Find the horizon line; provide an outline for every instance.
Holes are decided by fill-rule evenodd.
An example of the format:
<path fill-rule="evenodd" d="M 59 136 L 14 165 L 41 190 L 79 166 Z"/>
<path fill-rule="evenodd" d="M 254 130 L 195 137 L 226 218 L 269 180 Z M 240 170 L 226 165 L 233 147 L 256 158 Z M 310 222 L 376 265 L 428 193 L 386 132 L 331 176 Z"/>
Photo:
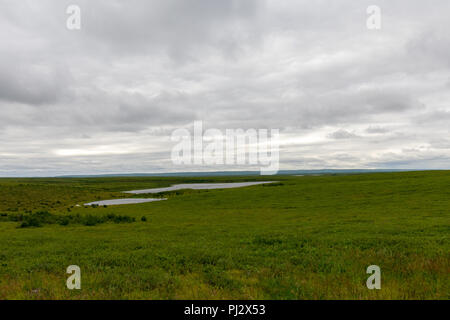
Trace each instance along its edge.
<path fill-rule="evenodd" d="M 27 175 L 0 176 L 0 179 L 15 178 L 66 178 L 111 177 L 124 177 L 153 176 L 160 177 L 169 176 L 188 176 L 192 177 L 199 176 L 213 176 L 215 175 L 220 176 L 253 175 L 261 176 L 260 171 L 256 170 L 233 170 L 225 171 L 189 171 L 167 172 L 124 172 L 94 173 L 84 173 L 52 175 L 41 175 L 43 176 L 35 175 L 33 176 Z M 427 171 L 448 171 L 449 169 L 403 169 L 386 168 L 382 169 L 294 169 L 280 170 L 273 176 L 280 175 L 300 174 L 303 173 L 307 174 L 322 173 L 350 173 L 391 172 L 404 172 Z"/>

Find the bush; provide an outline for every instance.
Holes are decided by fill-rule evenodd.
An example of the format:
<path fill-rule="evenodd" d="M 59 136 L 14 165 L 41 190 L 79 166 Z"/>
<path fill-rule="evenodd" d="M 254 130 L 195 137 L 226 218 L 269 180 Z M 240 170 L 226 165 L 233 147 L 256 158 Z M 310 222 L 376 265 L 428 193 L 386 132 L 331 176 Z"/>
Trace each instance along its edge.
<path fill-rule="evenodd" d="M 113 222 L 118 223 L 130 223 L 135 221 L 135 218 L 127 216 L 123 216 L 117 215 L 119 216 L 114 216 L 114 218 L 112 220 Z"/>
<path fill-rule="evenodd" d="M 35 217 L 30 217 L 26 219 L 20 224 L 20 228 L 37 227 L 41 227 L 42 225 L 41 221 Z"/>
<path fill-rule="evenodd" d="M 75 215 L 69 214 L 64 215 L 60 214 L 53 214 L 46 211 L 39 211 L 39 212 L 28 214 L 0 214 L 0 221 L 9 221 L 20 222 L 19 228 L 36 227 L 40 227 L 45 224 L 57 224 L 64 226 L 71 224 L 81 224 L 87 226 L 94 226 L 98 224 L 110 222 L 119 223 L 131 223 L 137 220 L 133 217 L 122 215 L 109 214 L 103 215 L 93 215 L 91 214 L 82 216 L 78 214 Z M 146 217 L 142 217 L 145 219 L 141 221 L 146 221 Z"/>
<path fill-rule="evenodd" d="M 86 226 L 93 226 L 99 223 L 100 223 L 100 218 L 92 215 L 86 215 L 82 220 L 82 224 Z"/>
<path fill-rule="evenodd" d="M 146 222 L 147 220 L 148 219 L 144 216 L 142 216 L 141 219 L 142 222 Z"/>
<path fill-rule="evenodd" d="M 62 218 L 59 224 L 63 226 L 64 226 L 68 225 L 70 221 L 69 220 L 68 218 Z"/>

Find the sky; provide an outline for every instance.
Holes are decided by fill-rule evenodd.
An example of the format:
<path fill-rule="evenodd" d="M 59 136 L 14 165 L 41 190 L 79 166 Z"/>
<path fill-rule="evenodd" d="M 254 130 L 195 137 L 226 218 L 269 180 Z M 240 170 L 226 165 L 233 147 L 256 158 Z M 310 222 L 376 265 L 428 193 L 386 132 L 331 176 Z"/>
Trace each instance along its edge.
<path fill-rule="evenodd" d="M 278 129 L 280 133 L 280 169 L 450 169 L 450 1 L 394 0 L 326 0 L 307 1 L 301 0 L 130 0 L 126 1 L 108 0 L 0 0 L 0 176 L 47 176 L 71 174 L 101 174 L 106 173 L 249 170 L 254 167 L 238 165 L 181 165 L 172 163 L 171 152 L 175 144 L 170 138 L 175 129 L 192 128 L 194 121 L 202 121 L 205 128 L 228 129 Z M 367 28 L 367 7 L 377 5 L 381 11 L 381 29 Z M 67 26 L 69 4 L 80 7 L 80 29 L 70 30 Z"/>

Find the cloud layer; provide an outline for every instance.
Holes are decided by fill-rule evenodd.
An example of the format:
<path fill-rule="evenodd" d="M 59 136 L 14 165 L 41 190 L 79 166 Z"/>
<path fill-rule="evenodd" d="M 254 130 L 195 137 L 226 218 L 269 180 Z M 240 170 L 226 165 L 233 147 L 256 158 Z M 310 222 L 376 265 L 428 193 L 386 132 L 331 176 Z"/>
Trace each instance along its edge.
<path fill-rule="evenodd" d="M 356 168 L 397 168 L 450 169 L 450 19 L 450 3 L 446 0 L 436 0 L 431 4 L 418 0 L 380 1 L 363 1 L 244 0 L 227 1 L 215 0 L 130 0 L 63 1 L 59 0 L 19 1 L 5 0 L 0 5 L 0 176 L 76 174 L 123 172 L 156 172 L 201 170 L 252 169 L 247 167 L 176 167 L 170 160 L 172 130 L 191 126 L 195 120 L 202 120 L 207 128 L 280 129 L 281 139 L 281 169 Z M 66 28 L 66 7 L 76 3 L 81 9 L 81 30 L 71 31 Z M 368 30 L 366 8 L 374 3 L 382 9 L 382 30 Z"/>

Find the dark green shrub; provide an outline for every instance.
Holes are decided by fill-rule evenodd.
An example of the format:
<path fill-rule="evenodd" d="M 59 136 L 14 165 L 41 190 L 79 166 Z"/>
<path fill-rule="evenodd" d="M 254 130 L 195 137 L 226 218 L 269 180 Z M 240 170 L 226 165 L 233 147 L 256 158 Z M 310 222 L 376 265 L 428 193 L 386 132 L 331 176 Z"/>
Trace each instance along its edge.
<path fill-rule="evenodd" d="M 35 227 L 39 227 L 45 224 L 58 224 L 64 226 L 71 224 L 82 224 L 88 226 L 94 226 L 98 224 L 109 222 L 120 223 L 131 223 L 136 221 L 136 218 L 123 215 L 116 215 L 111 213 L 104 215 L 94 215 L 90 214 L 86 215 L 74 214 L 76 215 L 66 214 L 67 215 L 59 214 L 53 214 L 46 211 L 40 211 L 29 214 L 9 214 L 4 213 L 0 214 L 0 221 L 7 221 L 20 222 L 19 228 Z"/>
<path fill-rule="evenodd" d="M 63 226 L 65 226 L 69 224 L 69 222 L 70 222 L 68 218 L 64 217 L 65 218 L 62 218 L 59 224 Z"/>
<path fill-rule="evenodd" d="M 20 228 L 37 227 L 41 227 L 42 225 L 41 221 L 35 217 L 28 217 L 20 224 Z"/>
<path fill-rule="evenodd" d="M 93 226 L 99 223 L 100 222 L 98 217 L 91 215 L 86 215 L 82 220 L 82 224 L 86 226 Z"/>
<path fill-rule="evenodd" d="M 118 223 L 127 223 L 134 222 L 135 220 L 135 218 L 127 216 L 126 216 L 116 215 L 118 216 L 114 216 L 114 218 L 112 220 L 113 222 Z"/>

